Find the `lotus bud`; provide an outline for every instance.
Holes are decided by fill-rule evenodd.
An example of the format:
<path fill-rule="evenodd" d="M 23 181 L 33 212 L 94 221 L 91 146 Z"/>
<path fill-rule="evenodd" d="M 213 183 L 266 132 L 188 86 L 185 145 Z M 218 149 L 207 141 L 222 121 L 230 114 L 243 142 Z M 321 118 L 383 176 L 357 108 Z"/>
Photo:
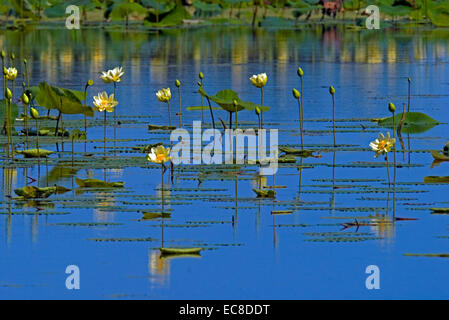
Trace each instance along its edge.
<path fill-rule="evenodd" d="M 10 56 L 11 60 L 15 60 L 15 54 L 13 53 L 12 52 Z"/>
<path fill-rule="evenodd" d="M 29 99 L 27 95 L 25 94 L 27 93 L 23 93 L 22 98 L 22 102 L 27 105 L 28 103 L 29 105 Z"/>
<path fill-rule="evenodd" d="M 26 66 L 27 64 L 27 59 L 23 59 L 23 62 Z"/>
<path fill-rule="evenodd" d="M 333 86 L 330 86 L 329 91 L 331 95 L 334 95 L 335 94 L 335 90 Z"/>
<path fill-rule="evenodd" d="M 199 78 L 202 79 L 204 78 L 204 76 L 202 72 L 199 73 Z"/>
<path fill-rule="evenodd" d="M 233 104 L 236 112 L 237 112 L 238 103 L 237 100 L 233 100 Z"/>
<path fill-rule="evenodd" d="M 303 70 L 299 67 L 297 71 L 298 76 L 302 78 L 303 74 Z"/>
<path fill-rule="evenodd" d="M 92 79 L 89 79 L 87 83 L 88 86 L 92 86 L 94 83 Z"/>
<path fill-rule="evenodd" d="M 390 102 L 388 106 L 388 108 L 391 113 L 395 113 L 396 109 L 395 105 L 391 102 Z"/>
<path fill-rule="evenodd" d="M 6 54 L 4 50 L 1 50 L 1 56 L 2 60 L 4 60 L 6 56 Z"/>
<path fill-rule="evenodd" d="M 258 107 L 256 107 L 255 110 L 256 114 L 259 116 L 261 112 L 260 108 Z"/>
<path fill-rule="evenodd" d="M 175 84 L 177 85 L 175 86 L 179 88 L 181 84 L 179 80 L 176 80 Z"/>
<path fill-rule="evenodd" d="M 22 82 L 22 88 L 25 88 L 26 86 L 25 82 Z"/>
<path fill-rule="evenodd" d="M 408 82 L 411 83 L 411 79 L 409 78 L 408 77 Z"/>
<path fill-rule="evenodd" d="M 198 86 L 200 86 L 201 88 L 202 85 L 200 81 L 197 82 Z"/>
<path fill-rule="evenodd" d="M 295 99 L 300 99 L 300 93 L 297 89 L 293 88 L 292 92 Z"/>
<path fill-rule="evenodd" d="M 7 67 L 3 67 L 3 74 L 5 77 L 8 73 L 7 69 L 5 68 Z"/>
<path fill-rule="evenodd" d="M 5 92 L 5 96 L 8 100 L 12 99 L 12 93 L 10 89 L 8 88 L 6 88 Z"/>
<path fill-rule="evenodd" d="M 31 107 L 30 109 L 30 113 L 33 119 L 37 119 L 39 118 L 39 114 L 37 110 L 35 108 Z"/>

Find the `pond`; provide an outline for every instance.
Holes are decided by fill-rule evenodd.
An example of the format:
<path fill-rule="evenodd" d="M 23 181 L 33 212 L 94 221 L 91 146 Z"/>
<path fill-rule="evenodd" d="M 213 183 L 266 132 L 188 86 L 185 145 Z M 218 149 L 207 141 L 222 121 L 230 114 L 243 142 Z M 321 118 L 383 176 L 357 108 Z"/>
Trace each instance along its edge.
<path fill-rule="evenodd" d="M 0 206 L 0 298 L 125 299 L 318 299 L 438 298 L 447 297 L 448 258 L 426 255 L 448 253 L 449 236 L 447 215 L 433 213 L 431 208 L 449 208 L 448 183 L 424 183 L 427 176 L 448 176 L 449 163 L 434 164 L 430 150 L 441 150 L 448 140 L 449 30 L 411 28 L 365 31 L 319 25 L 296 30 L 217 27 L 166 30 L 157 32 L 90 29 L 75 32 L 54 28 L 42 28 L 20 32 L 0 31 L 0 47 L 16 54 L 16 63 L 28 59 L 31 86 L 45 81 L 52 85 L 82 91 L 89 78 L 95 82 L 88 90 L 88 104 L 101 91 L 112 93 L 112 86 L 99 79 L 101 72 L 122 65 L 125 74 L 117 86 L 117 125 L 114 132 L 112 113 L 108 115 L 107 144 L 104 150 L 103 115 L 97 112 L 87 122 L 87 141 L 72 141 L 68 138 L 40 137 L 41 147 L 56 152 L 47 159 L 25 159 L 19 154 L 11 165 L 2 147 L 2 198 Z M 155 93 L 162 88 L 171 87 L 171 121 L 178 126 L 178 92 L 174 81 L 181 81 L 183 127 L 191 131 L 193 122 L 203 120 L 204 127 L 211 126 L 210 111 L 186 110 L 191 106 L 201 106 L 197 83 L 199 72 L 204 74 L 204 88 L 210 95 L 226 88 L 235 90 L 242 100 L 260 103 L 260 90 L 252 85 L 249 79 L 253 74 L 266 73 L 269 78 L 264 88 L 264 104 L 272 108 L 263 114 L 263 128 L 278 129 L 279 145 L 300 149 L 298 103 L 292 95 L 292 88 L 300 89 L 297 67 L 303 69 L 304 148 L 314 151 L 314 157 L 296 157 L 296 163 L 280 163 L 276 175 L 258 179 L 258 167 L 254 165 L 174 165 L 172 180 L 169 165 L 161 185 L 161 167 L 146 161 L 146 154 L 134 147 L 160 143 L 170 147 L 170 132 L 166 130 L 148 130 L 148 124 L 168 125 L 167 104 L 158 101 Z M 369 119 L 389 117 L 388 104 L 393 101 L 399 115 L 408 101 L 408 77 L 411 81 L 410 111 L 424 113 L 441 123 L 421 133 L 402 133 L 403 146 L 397 141 L 395 187 L 389 186 L 384 156 L 375 159 L 369 145 L 379 134 L 393 130 L 381 127 Z M 41 186 L 63 186 L 72 190 L 37 201 L 15 199 L 14 189 L 37 184 Z M 125 182 L 124 188 L 79 188 L 75 179 L 105 179 Z M 66 267 L 74 264 L 80 269 L 80 290 L 66 289 Z M 164 247 L 201 247 L 200 254 L 161 256 L 159 248 Z M 239 128 L 256 128 L 259 122 L 255 112 L 243 110 L 238 114 Z M 377 266 L 380 273 L 380 290 L 368 290 L 366 268 L 371 265 Z M 63 129 L 84 131 L 84 118 L 76 115 L 63 115 Z M 261 185 L 275 186 L 276 198 L 258 199 L 253 191 Z M 169 217 L 145 219 L 142 211 L 159 212 L 163 195 Z M 336 149 L 333 140 L 331 84 L 335 89 Z M 227 112 L 214 110 L 216 126 L 223 129 L 220 119 L 228 125 Z M 393 155 L 390 151 L 390 175 L 393 182 Z M 56 125 L 54 120 L 41 122 L 42 127 Z M 16 97 L 21 88 L 21 79 L 16 88 Z M 12 137 L 23 144 L 23 136 Z M 30 144 L 34 146 L 36 137 L 32 135 Z M 41 115 L 46 115 L 46 110 L 38 108 Z"/>

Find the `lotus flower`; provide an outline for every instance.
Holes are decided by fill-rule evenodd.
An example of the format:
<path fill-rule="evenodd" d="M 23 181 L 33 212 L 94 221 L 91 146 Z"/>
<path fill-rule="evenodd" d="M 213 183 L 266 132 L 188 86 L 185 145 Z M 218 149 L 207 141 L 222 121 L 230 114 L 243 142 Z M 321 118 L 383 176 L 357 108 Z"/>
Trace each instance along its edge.
<path fill-rule="evenodd" d="M 123 68 L 121 67 L 117 67 L 115 68 L 106 72 L 102 72 L 102 74 L 100 77 L 105 83 L 116 82 L 121 82 L 121 78 L 124 74 Z"/>
<path fill-rule="evenodd" d="M 6 68 L 6 73 L 5 75 L 6 79 L 11 81 L 16 79 L 18 73 L 16 68 L 12 67 L 7 69 Z"/>
<path fill-rule="evenodd" d="M 389 152 L 390 152 L 395 143 L 395 139 L 390 137 L 390 133 L 388 131 L 386 137 L 381 133 L 379 133 L 378 139 L 370 143 L 370 146 L 373 151 L 376 152 L 375 158 L 376 158 Z"/>
<path fill-rule="evenodd" d="M 263 88 L 267 82 L 267 77 L 266 73 L 260 73 L 262 74 L 253 75 L 250 79 L 253 85 L 259 88 Z"/>
<path fill-rule="evenodd" d="M 158 91 L 157 91 L 156 95 L 159 101 L 164 102 L 168 102 L 171 98 L 171 93 L 170 88 L 165 88 L 167 89 L 161 89 Z"/>
<path fill-rule="evenodd" d="M 152 162 L 155 163 L 162 164 L 170 160 L 170 148 L 165 148 L 164 146 L 160 145 L 155 148 L 151 148 L 151 153 L 148 154 L 147 159 L 147 160 Z"/>
<path fill-rule="evenodd" d="M 97 111 L 101 112 L 105 111 L 109 112 L 113 112 L 115 106 L 119 105 L 118 104 L 114 97 L 114 94 L 111 94 L 108 98 L 108 94 L 105 92 L 103 92 L 98 94 L 98 96 L 94 96 L 94 100 L 93 104 L 95 105 Z"/>

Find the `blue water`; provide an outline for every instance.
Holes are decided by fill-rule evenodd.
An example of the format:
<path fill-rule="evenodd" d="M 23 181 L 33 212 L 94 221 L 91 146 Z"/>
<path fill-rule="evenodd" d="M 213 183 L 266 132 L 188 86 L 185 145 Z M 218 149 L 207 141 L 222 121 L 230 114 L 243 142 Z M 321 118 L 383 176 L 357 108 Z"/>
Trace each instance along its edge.
<path fill-rule="evenodd" d="M 447 207 L 448 184 L 423 185 L 424 176 L 447 176 L 448 163 L 430 169 L 433 159 L 427 150 L 440 150 L 447 141 L 449 70 L 449 32 L 444 30 L 424 30 L 354 31 L 337 28 L 318 27 L 305 30 L 252 30 L 243 28 L 218 28 L 168 31 L 157 33 L 87 30 L 74 33 L 64 30 L 39 30 L 0 33 L 0 46 L 17 53 L 18 61 L 26 57 L 31 67 L 31 83 L 36 86 L 40 81 L 81 91 L 89 78 L 96 82 L 89 90 L 89 100 L 100 91 L 113 89 L 98 78 L 101 71 L 122 65 L 126 73 L 118 88 L 117 116 L 136 121 L 119 126 L 117 146 L 123 147 L 169 141 L 168 133 L 148 133 L 147 124 L 167 124 L 167 106 L 156 100 L 155 91 L 169 86 L 172 91 L 172 122 L 177 125 L 178 95 L 174 83 L 177 78 L 182 84 L 183 123 L 190 129 L 193 120 L 201 120 L 201 111 L 185 111 L 186 106 L 198 106 L 201 101 L 196 91 L 199 71 L 203 72 L 206 91 L 213 94 L 224 88 L 235 89 L 243 100 L 259 102 L 261 92 L 250 84 L 249 77 L 255 73 L 267 72 L 268 81 L 264 91 L 264 103 L 272 108 L 264 116 L 265 127 L 279 129 L 279 144 L 299 145 L 297 105 L 291 94 L 292 87 L 299 88 L 298 65 L 304 70 L 305 144 L 318 150 L 333 143 L 331 121 L 311 121 L 332 118 L 332 102 L 328 90 L 330 84 L 336 88 L 336 126 L 353 126 L 337 129 L 337 144 L 350 145 L 355 149 L 337 149 L 333 173 L 333 152 L 318 152 L 323 158 L 306 158 L 302 162 L 315 167 L 302 170 L 300 195 L 299 190 L 299 171 L 294 167 L 280 167 L 274 184 L 287 187 L 278 189 L 276 200 L 254 201 L 256 166 L 242 169 L 238 186 L 239 210 L 234 210 L 235 180 L 203 180 L 201 187 L 222 191 L 198 191 L 203 195 L 219 194 L 226 202 L 199 198 L 180 201 L 186 204 L 167 206 L 174 210 L 170 219 L 165 219 L 164 237 L 167 246 L 205 246 L 200 258 L 160 259 L 161 220 L 139 221 L 146 206 L 126 203 L 147 201 L 133 195 L 160 197 L 160 169 L 128 166 L 107 170 L 107 180 L 125 182 L 125 189 L 114 193 L 89 192 L 81 195 L 130 210 L 108 210 L 66 207 L 65 199 L 78 199 L 74 191 L 55 197 L 53 211 L 70 213 L 63 215 L 0 215 L 0 298 L 13 299 L 92 299 L 317 299 L 448 298 L 446 258 L 408 257 L 404 253 L 448 253 L 448 240 L 437 236 L 449 236 L 447 215 L 431 215 L 430 207 Z M 408 77 L 412 79 L 411 111 L 423 112 L 443 123 L 422 134 L 404 135 L 405 147 L 411 146 L 410 165 L 397 169 L 397 189 L 407 189 L 407 193 L 396 192 L 395 217 L 419 219 L 360 227 L 358 231 L 377 239 L 358 242 L 312 242 L 307 240 L 322 238 L 304 233 L 331 232 L 355 233 L 356 227 L 343 230 L 341 223 L 370 220 L 365 216 L 386 213 L 387 200 L 361 200 L 365 198 L 387 198 L 387 192 L 367 193 L 353 185 L 383 188 L 388 184 L 386 168 L 341 167 L 358 162 L 384 163 L 382 158 L 375 159 L 368 146 L 384 128 L 378 128 L 367 119 L 389 117 L 387 106 L 391 100 L 400 111 L 407 101 Z M 174 188 L 196 188 L 198 172 L 175 170 Z M 77 265 L 80 270 L 80 290 L 68 290 L 65 285 L 67 265 Z M 102 152 L 103 126 L 88 128 L 88 138 L 98 140 L 88 143 L 88 152 Z M 380 270 L 380 290 L 368 290 L 365 285 L 368 265 L 377 265 Z M 22 209 L 14 200 L 10 201 L 3 183 L 1 211 L 37 212 L 34 207 Z M 13 173 L 12 189 L 25 186 L 24 169 L 4 169 L 3 176 Z M 153 242 L 95 242 L 92 238 L 148 238 L 155 238 Z M 241 111 L 238 118 L 243 125 L 256 126 L 255 112 Z M 103 179 L 104 170 L 82 170 L 75 177 Z M 121 224 L 95 227 L 57 225 L 59 223 L 104 222 Z M 67 141 L 64 153 L 52 154 L 51 159 L 71 160 L 71 146 Z M 368 212 L 347 212 L 338 208 L 382 208 Z M 58 181 L 59 185 L 77 188 L 71 177 Z M 228 120 L 225 111 L 215 111 L 216 122 Z M 393 217 L 392 197 L 389 193 L 387 221 Z M 271 210 L 294 210 L 290 215 L 272 215 Z M 398 163 L 409 164 L 409 157 L 397 152 Z M 195 192 L 174 190 L 166 197 L 191 194 Z M 346 182 L 337 179 L 376 179 L 380 181 Z M 76 143 L 77 159 L 84 150 L 84 143 Z M 303 200 L 305 204 L 283 205 L 282 201 Z M 194 222 L 203 222 L 202 226 L 189 228 L 179 227 Z M 338 186 L 353 187 L 332 189 L 333 174 Z M 38 169 L 34 167 L 27 174 L 36 178 Z M 211 122 L 207 109 L 204 114 L 205 122 Z M 76 116 L 64 116 L 64 120 L 81 119 Z M 53 143 L 42 147 L 56 151 Z M 341 193 L 346 190 L 356 190 L 360 193 Z M 129 160 L 130 154 L 117 153 Z M 414 181 L 419 185 L 400 185 Z M 272 185 L 272 177 L 267 177 L 267 184 Z"/>

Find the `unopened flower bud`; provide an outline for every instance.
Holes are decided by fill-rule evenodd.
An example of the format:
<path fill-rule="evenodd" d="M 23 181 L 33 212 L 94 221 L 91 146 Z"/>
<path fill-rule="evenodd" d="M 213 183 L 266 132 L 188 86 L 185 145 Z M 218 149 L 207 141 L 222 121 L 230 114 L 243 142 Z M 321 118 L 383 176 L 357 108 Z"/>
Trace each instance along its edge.
<path fill-rule="evenodd" d="M 181 84 L 179 80 L 176 80 L 176 87 L 178 87 L 179 88 Z"/>
<path fill-rule="evenodd" d="M 30 113 L 33 119 L 37 119 L 39 118 L 39 114 L 37 110 L 35 108 L 31 107 L 30 109 Z"/>
<path fill-rule="evenodd" d="M 329 91 L 331 95 L 334 95 L 335 94 L 335 90 L 333 86 L 330 86 Z"/>
<path fill-rule="evenodd" d="M 8 88 L 6 88 L 5 92 L 5 96 L 8 100 L 12 99 L 12 93 L 10 89 Z"/>
<path fill-rule="evenodd" d="M 388 106 L 389 111 L 392 113 L 393 113 L 396 111 L 396 107 L 395 106 L 391 101 Z"/>
<path fill-rule="evenodd" d="M 25 94 L 27 93 L 23 93 L 22 97 L 22 101 L 24 104 L 28 104 L 29 103 L 29 99 L 27 95 Z"/>
<path fill-rule="evenodd" d="M 297 89 L 293 88 L 292 92 L 295 99 L 300 99 L 300 93 Z"/>
<path fill-rule="evenodd" d="M 87 83 L 88 86 L 92 86 L 94 83 L 92 79 L 89 79 Z"/>
<path fill-rule="evenodd" d="M 297 71 L 298 76 L 302 78 L 303 74 L 304 74 L 302 69 L 299 67 Z"/>
<path fill-rule="evenodd" d="M 202 79 L 204 78 L 204 76 L 202 72 L 199 73 L 199 78 Z"/>

